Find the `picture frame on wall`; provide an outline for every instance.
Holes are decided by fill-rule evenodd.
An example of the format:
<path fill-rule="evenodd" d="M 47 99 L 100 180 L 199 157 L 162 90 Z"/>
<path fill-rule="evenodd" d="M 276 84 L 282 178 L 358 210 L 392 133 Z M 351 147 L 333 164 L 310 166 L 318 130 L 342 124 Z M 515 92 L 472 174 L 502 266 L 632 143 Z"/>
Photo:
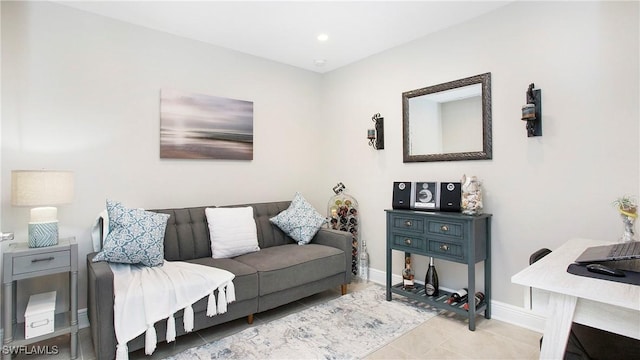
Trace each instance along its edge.
<path fill-rule="evenodd" d="M 210 159 L 253 160 L 253 102 L 202 94 L 196 94 L 162 89 L 160 97 L 160 158 L 171 159 Z"/>

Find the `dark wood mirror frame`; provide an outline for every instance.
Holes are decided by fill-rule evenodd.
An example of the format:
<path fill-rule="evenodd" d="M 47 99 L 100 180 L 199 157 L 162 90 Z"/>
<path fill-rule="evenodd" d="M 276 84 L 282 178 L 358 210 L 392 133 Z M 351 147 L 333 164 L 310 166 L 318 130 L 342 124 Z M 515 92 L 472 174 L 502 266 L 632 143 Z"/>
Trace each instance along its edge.
<path fill-rule="evenodd" d="M 479 75 L 410 91 L 402 93 L 403 119 L 403 162 L 422 162 L 445 161 L 478 160 L 492 159 L 492 121 L 491 98 L 491 73 L 485 73 Z M 409 99 L 420 96 L 472 85 L 481 83 L 482 91 L 482 109 L 483 149 L 479 151 L 452 153 L 420 154 L 410 154 L 410 127 Z"/>

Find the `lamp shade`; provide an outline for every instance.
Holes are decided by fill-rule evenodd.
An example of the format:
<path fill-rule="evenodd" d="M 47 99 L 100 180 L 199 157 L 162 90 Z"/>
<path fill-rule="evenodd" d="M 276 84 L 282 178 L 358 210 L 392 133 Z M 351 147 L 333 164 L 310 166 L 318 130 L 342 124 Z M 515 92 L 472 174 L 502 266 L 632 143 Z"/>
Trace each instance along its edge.
<path fill-rule="evenodd" d="M 67 204 L 73 202 L 74 184 L 73 172 L 69 171 L 41 170 L 12 170 L 11 195 L 11 204 L 15 206 L 39 206 Z"/>

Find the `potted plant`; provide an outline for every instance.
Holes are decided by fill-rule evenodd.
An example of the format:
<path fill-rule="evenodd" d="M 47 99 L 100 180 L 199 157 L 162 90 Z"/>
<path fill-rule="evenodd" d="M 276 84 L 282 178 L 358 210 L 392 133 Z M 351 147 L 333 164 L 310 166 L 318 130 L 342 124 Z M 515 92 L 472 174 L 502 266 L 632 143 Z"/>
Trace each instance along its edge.
<path fill-rule="evenodd" d="M 637 207 L 638 207 L 636 199 L 633 197 L 625 195 L 616 199 L 613 203 L 621 214 L 626 216 L 637 217 Z"/>

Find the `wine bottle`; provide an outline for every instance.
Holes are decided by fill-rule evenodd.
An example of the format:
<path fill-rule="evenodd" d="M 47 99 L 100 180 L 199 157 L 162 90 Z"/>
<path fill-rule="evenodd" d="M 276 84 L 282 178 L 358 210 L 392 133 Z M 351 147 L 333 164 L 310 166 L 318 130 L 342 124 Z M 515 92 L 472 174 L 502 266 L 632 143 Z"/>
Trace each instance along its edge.
<path fill-rule="evenodd" d="M 480 303 L 484 300 L 485 296 L 482 292 L 476 292 L 474 296 L 475 304 L 476 309 Z M 463 308 L 468 311 L 469 309 L 469 302 L 468 302 L 464 304 Z"/>
<path fill-rule="evenodd" d="M 410 256 L 406 256 L 405 259 L 405 267 L 403 271 L 402 270 L 403 282 L 403 287 L 405 290 L 409 290 L 414 289 L 415 284 L 414 283 L 414 279 L 415 275 L 413 270 L 411 267 L 411 260 Z"/>
<path fill-rule="evenodd" d="M 439 288 L 438 275 L 433 262 L 433 257 L 431 257 L 429 266 L 426 274 L 425 281 L 425 294 L 428 296 L 438 296 L 439 292 Z"/>
<path fill-rule="evenodd" d="M 468 290 L 465 288 L 461 289 L 460 289 L 453 293 L 451 295 L 447 300 L 446 303 L 449 304 L 458 303 L 466 300 L 468 296 Z"/>

